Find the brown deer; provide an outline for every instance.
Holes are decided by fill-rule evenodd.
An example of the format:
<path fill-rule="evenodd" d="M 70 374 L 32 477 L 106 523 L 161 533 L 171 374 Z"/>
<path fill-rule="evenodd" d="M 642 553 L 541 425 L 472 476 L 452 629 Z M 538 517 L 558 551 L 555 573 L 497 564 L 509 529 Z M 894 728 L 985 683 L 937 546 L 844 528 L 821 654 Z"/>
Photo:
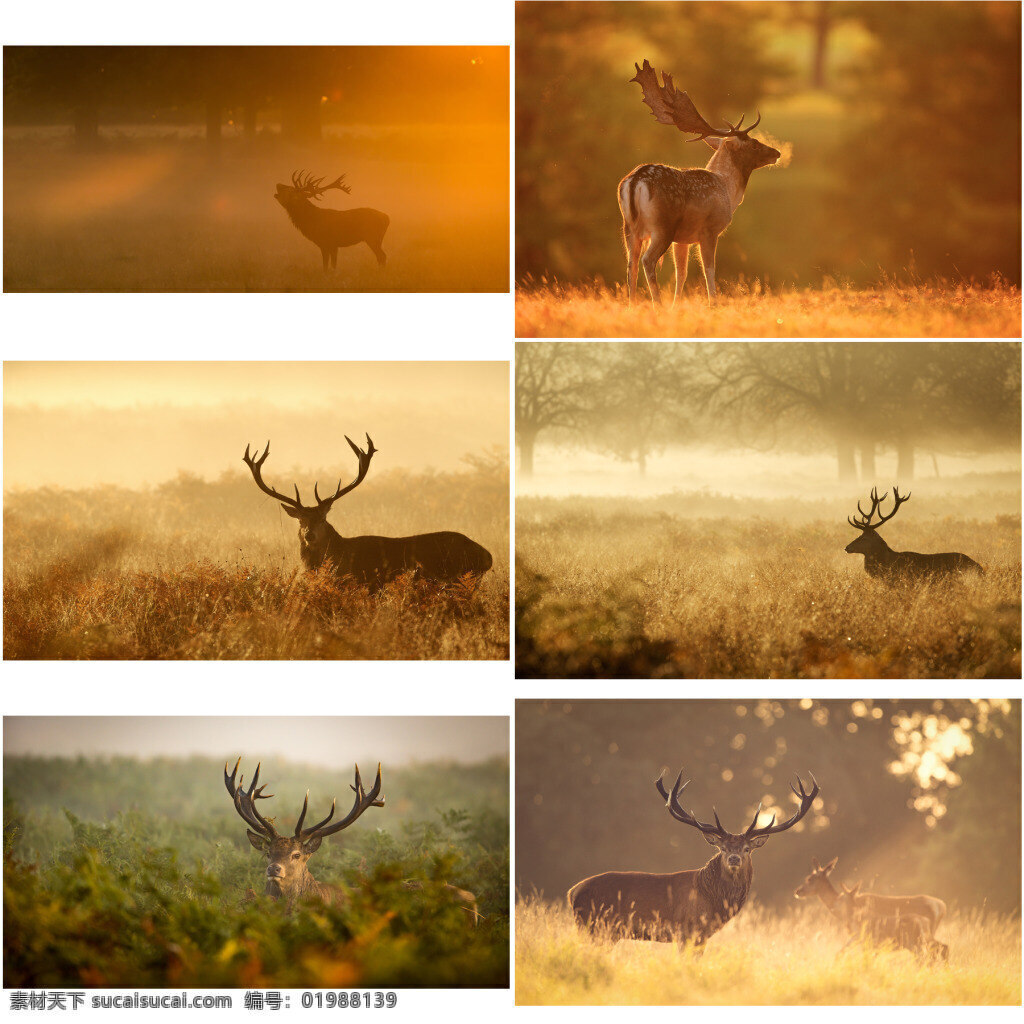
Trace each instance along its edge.
<path fill-rule="evenodd" d="M 271 819 L 264 818 L 257 809 L 256 800 L 272 798 L 272 794 L 263 794 L 267 784 L 258 787 L 259 763 L 248 790 L 243 789 L 244 776 L 235 781 L 240 762 L 240 757 L 229 777 L 227 763 L 224 768 L 224 782 L 238 814 L 249 827 L 246 834 L 252 846 L 267 857 L 265 895 L 292 903 L 299 898 L 310 897 L 329 903 L 339 903 L 345 900 L 344 890 L 318 882 L 308 871 L 307 861 L 319 848 L 323 839 L 350 826 L 370 807 L 383 807 L 386 800 L 381 795 L 381 768 L 379 764 L 375 782 L 369 794 L 363 790 L 358 765 L 355 769 L 355 784 L 351 787 L 356 795 L 352 808 L 346 817 L 330 825 L 336 809 L 336 801 L 332 803 L 331 811 L 323 820 L 307 828 L 303 828 L 308 805 L 308 790 L 292 836 L 283 836 L 278 833 Z"/>
<path fill-rule="evenodd" d="M 709 302 L 716 298 L 715 257 L 718 238 L 727 229 L 738 206 L 742 202 L 750 174 L 757 168 L 776 164 L 781 152 L 748 136 L 760 122 L 760 117 L 746 129 L 742 128 L 743 118 L 724 129 L 716 129 L 703 119 L 686 92 L 677 92 L 669 74 L 663 73 L 663 85 L 658 85 L 657 72 L 645 58 L 642 68 L 635 64 L 636 76 L 630 81 L 639 83 L 645 102 L 659 123 L 672 126 L 701 140 L 715 151 L 705 168 L 679 168 L 658 164 L 641 164 L 624 177 L 617 187 L 627 259 L 627 285 L 630 304 L 634 301 L 640 261 L 643 265 L 652 301 L 657 306 L 661 301 L 656 269 L 671 244 L 675 266 L 675 302 L 685 283 L 690 244 L 698 244 Z"/>
<path fill-rule="evenodd" d="M 702 952 L 706 940 L 738 913 L 748 896 L 753 874 L 751 853 L 762 846 L 771 835 L 788 830 L 806 815 L 820 790 L 812 774 L 813 789 L 807 793 L 798 776 L 799 790 L 791 786 L 801 805 L 790 818 L 776 826 L 774 815 L 768 825 L 757 828 L 761 807 L 760 803 L 747 830 L 737 835 L 724 830 L 714 809 L 715 824 L 702 823 L 680 805 L 678 797 L 687 784 L 680 773 L 670 794 L 663 784 L 664 771 L 655 784 L 672 817 L 684 824 L 697 828 L 718 851 L 702 868 L 669 873 L 627 872 L 606 872 L 583 880 L 571 888 L 566 896 L 577 922 L 592 929 L 597 925 L 606 925 L 614 938 L 629 938 L 654 941 L 680 941 L 692 943 L 696 952 Z"/>
<path fill-rule="evenodd" d="M 911 551 L 893 551 L 876 532 L 879 527 L 894 517 L 899 508 L 911 495 L 899 496 L 898 487 L 894 487 L 894 507 L 888 515 L 882 515 L 878 508 L 887 496 L 887 491 L 879 498 L 876 487 L 871 490 L 871 509 L 865 513 L 858 501 L 859 517 L 848 517 L 849 524 L 860 531 L 861 535 L 845 547 L 846 553 L 859 553 L 865 556 L 864 570 L 871 576 L 882 580 L 890 585 L 919 582 L 966 573 L 984 574 L 983 568 L 967 555 L 957 552 L 923 554 Z M 870 522 L 877 511 L 880 518 L 875 522 Z"/>
<path fill-rule="evenodd" d="M 333 904 L 343 904 L 348 897 L 342 888 L 319 883 L 307 869 L 308 860 L 320 847 L 322 839 L 348 827 L 370 807 L 383 807 L 386 799 L 379 794 L 382 786 L 380 763 L 373 788 L 368 794 L 363 789 L 359 769 L 355 766 L 355 784 L 351 786 L 356 795 L 352 809 L 344 819 L 329 826 L 337 805 L 334 801 L 327 817 L 315 825 L 302 829 L 310 796 L 307 792 L 293 836 L 282 836 L 276 831 L 272 819 L 263 818 L 256 806 L 256 800 L 272 798 L 273 794 L 263 794 L 266 785 L 258 786 L 260 764 L 258 764 L 249 788 L 243 790 L 244 776 L 235 781 L 240 763 L 239 757 L 229 777 L 227 763 L 224 768 L 224 782 L 239 815 L 248 826 L 247 835 L 252 846 L 268 858 L 264 895 L 285 900 L 290 906 L 298 899 L 309 897 Z M 474 894 L 445 882 L 440 884 L 441 891 L 468 912 L 474 925 L 480 917 Z M 430 884 L 416 878 L 402 882 L 403 889 L 422 892 Z M 245 903 L 258 898 L 252 889 L 247 891 Z"/>
<path fill-rule="evenodd" d="M 243 458 L 260 490 L 279 501 L 287 514 L 299 521 L 300 554 L 306 569 L 315 570 L 328 563 L 339 577 L 350 577 L 376 594 L 387 582 L 407 573 L 443 584 L 464 580 L 474 590 L 482 575 L 492 567 L 492 558 L 487 550 L 461 533 L 446 531 L 396 538 L 375 536 L 343 537 L 325 520 L 334 502 L 358 486 L 365 477 L 376 449 L 367 433 L 367 448 L 364 452 L 349 437 L 345 438 L 358 459 L 358 474 L 352 482 L 343 487 L 340 479 L 335 494 L 320 499 L 316 483 L 314 487 L 315 506 L 303 506 L 296 484 L 294 499 L 264 484 L 260 470 L 269 454 L 269 440 L 262 455 L 251 456 L 248 444 Z"/>
<path fill-rule="evenodd" d="M 948 960 L 948 946 L 934 938 L 934 931 L 946 910 L 944 902 L 928 896 L 906 897 L 882 897 L 872 894 L 859 894 L 860 882 L 852 890 L 843 885 L 843 892 L 837 895 L 833 909 L 835 915 L 851 934 L 851 941 L 866 940 L 876 944 L 892 943 L 896 948 L 910 950 L 914 955 Z"/>
<path fill-rule="evenodd" d="M 386 255 L 381 247 L 384 235 L 389 225 L 389 216 L 372 208 L 360 208 L 345 210 L 322 209 L 313 205 L 313 200 L 320 201 L 326 191 L 334 188 L 349 194 L 352 188 L 343 182 L 345 174 L 326 186 L 322 184 L 323 178 L 313 178 L 311 173 L 304 175 L 303 170 L 293 173 L 291 186 L 278 182 L 275 198 L 284 208 L 295 227 L 321 249 L 324 270 L 337 268 L 337 249 L 365 242 L 375 255 L 381 268 L 386 264 Z"/>

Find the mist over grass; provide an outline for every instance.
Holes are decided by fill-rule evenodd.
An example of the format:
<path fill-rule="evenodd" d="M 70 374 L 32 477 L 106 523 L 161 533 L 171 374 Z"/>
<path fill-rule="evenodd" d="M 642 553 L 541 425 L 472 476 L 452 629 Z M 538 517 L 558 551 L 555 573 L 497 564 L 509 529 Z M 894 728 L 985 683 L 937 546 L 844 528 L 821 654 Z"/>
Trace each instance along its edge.
<path fill-rule="evenodd" d="M 906 519 L 886 528 L 887 542 L 897 550 L 964 551 L 983 565 L 985 576 L 893 590 L 864 573 L 862 557 L 843 552 L 854 531 L 845 524 L 846 506 L 836 499 L 805 504 L 798 499 L 763 501 L 707 495 L 648 498 L 521 498 L 517 499 L 516 675 L 535 678 L 1018 678 L 1021 672 L 1021 546 L 1020 491 L 946 496 L 939 516 Z"/>
<path fill-rule="evenodd" d="M 701 960 L 672 943 L 612 942 L 604 935 L 593 936 L 578 929 L 564 903 L 551 904 L 533 897 L 519 900 L 516 906 L 516 1003 L 524 1005 L 1015 1005 L 1021 1000 L 1020 919 L 969 909 L 954 910 L 941 924 L 936 936 L 949 946 L 949 964 L 921 962 L 905 952 L 857 944 L 840 954 L 847 937 L 818 903 L 777 914 L 751 903 L 709 940 Z"/>

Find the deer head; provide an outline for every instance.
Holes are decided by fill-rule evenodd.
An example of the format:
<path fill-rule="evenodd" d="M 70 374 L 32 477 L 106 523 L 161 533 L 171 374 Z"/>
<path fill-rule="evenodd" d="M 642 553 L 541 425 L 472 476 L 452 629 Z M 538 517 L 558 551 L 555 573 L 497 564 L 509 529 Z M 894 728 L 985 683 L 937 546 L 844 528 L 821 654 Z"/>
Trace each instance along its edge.
<path fill-rule="evenodd" d="M 323 186 L 323 177 L 313 178 L 312 174 L 300 170 L 292 174 L 292 182 L 291 187 L 282 183 L 277 183 L 275 197 L 279 203 L 287 209 L 291 205 L 306 203 L 311 200 L 319 201 L 327 190 L 337 189 L 347 193 L 351 193 L 351 186 L 343 183 L 345 175 L 341 175 L 332 183 Z"/>
<path fill-rule="evenodd" d="M 911 495 L 899 496 L 898 487 L 894 487 L 894 507 L 888 515 L 880 515 L 879 506 L 887 497 L 887 491 L 879 498 L 876 487 L 872 489 L 870 496 L 872 504 L 869 511 L 865 512 L 858 501 L 859 517 L 848 517 L 849 524 L 860 531 L 861 535 L 845 547 L 845 552 L 850 553 L 872 554 L 887 549 L 887 544 L 874 532 L 882 525 L 894 517 L 902 503 L 909 499 Z M 880 518 L 875 522 L 871 521 L 877 511 Z"/>
<path fill-rule="evenodd" d="M 679 795 L 690 782 L 682 783 L 682 771 L 678 776 L 671 793 L 667 792 L 663 782 L 664 771 L 655 783 L 671 814 L 676 820 L 696 828 L 703 834 L 706 841 L 719 850 L 723 874 L 734 882 L 749 877 L 752 870 L 751 855 L 754 850 L 760 848 L 772 835 L 789 829 L 804 817 L 811 807 L 819 791 L 818 785 L 811 774 L 813 787 L 810 793 L 805 791 L 801 780 L 797 777 L 798 790 L 791 785 L 791 789 L 800 800 L 800 807 L 794 815 L 782 823 L 776 824 L 774 815 L 768 825 L 758 828 L 757 823 L 761 810 L 760 802 L 749 827 L 741 833 L 731 833 L 724 829 L 713 807 L 714 824 L 701 823 L 692 813 L 683 809 L 678 800 Z"/>
<path fill-rule="evenodd" d="M 261 468 L 269 454 L 269 439 L 263 454 L 255 457 L 250 455 L 250 446 L 247 445 L 243 460 L 249 468 L 258 487 L 265 493 L 278 500 L 287 514 L 299 521 L 299 538 L 304 560 L 319 564 L 328 544 L 331 529 L 326 523 L 326 517 L 335 501 L 357 487 L 365 477 L 376 449 L 367 433 L 367 448 L 364 452 L 346 434 L 345 438 L 358 459 L 358 472 L 354 480 L 343 488 L 340 479 L 335 494 L 322 498 L 318 495 L 318 483 L 314 484 L 315 505 L 310 506 L 302 505 L 297 484 L 294 499 L 275 490 L 264 482 L 261 475 Z"/>
<path fill-rule="evenodd" d="M 701 116 L 687 93 L 675 90 L 671 74 L 662 72 L 663 85 L 659 85 L 656 71 L 646 58 L 642 68 L 635 64 L 636 74 L 633 80 L 641 86 L 644 102 L 648 105 L 657 121 L 694 136 L 686 141 L 703 140 L 710 147 L 731 157 L 744 174 L 744 181 L 754 169 L 776 163 L 781 155 L 779 151 L 749 137 L 749 133 L 759 125 L 761 118 L 759 113 L 754 123 L 745 129 L 741 127 L 746 114 L 742 115 L 735 126 L 726 121 L 727 129 L 715 129 Z"/>
<path fill-rule="evenodd" d="M 828 876 L 837 864 L 838 857 L 834 857 L 825 867 L 821 866 L 816 858 L 812 858 L 812 872 L 805 877 L 804 881 L 794 892 L 794 896 L 799 899 L 810 898 L 814 896 L 818 896 L 828 901 L 836 897 L 836 893 Z"/>
<path fill-rule="evenodd" d="M 308 790 L 292 836 L 283 836 L 277 832 L 272 819 L 264 818 L 257 809 L 256 800 L 272 798 L 272 794 L 263 794 L 267 784 L 258 787 L 259 763 L 248 790 L 243 789 L 244 777 L 239 777 L 237 785 L 235 781 L 240 762 L 240 757 L 229 776 L 227 763 L 224 768 L 224 782 L 238 814 L 248 826 L 246 833 L 251 845 L 267 858 L 265 895 L 290 899 L 318 889 L 318 885 L 307 870 L 307 861 L 319 848 L 323 839 L 348 827 L 370 807 L 383 807 L 386 800 L 380 794 L 382 784 L 380 764 L 373 787 L 369 793 L 363 791 L 358 765 L 355 769 L 355 782 L 351 787 L 356 794 L 353 807 L 344 819 L 329 825 L 336 808 L 336 801 L 332 802 L 331 810 L 323 820 L 307 828 L 303 828 L 308 805 Z"/>

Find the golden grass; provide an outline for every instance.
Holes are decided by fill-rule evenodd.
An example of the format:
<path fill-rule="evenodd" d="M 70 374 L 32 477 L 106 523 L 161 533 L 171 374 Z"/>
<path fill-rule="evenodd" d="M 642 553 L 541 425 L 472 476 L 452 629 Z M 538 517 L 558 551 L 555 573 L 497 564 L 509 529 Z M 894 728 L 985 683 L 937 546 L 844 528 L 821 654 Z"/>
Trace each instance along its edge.
<path fill-rule="evenodd" d="M 922 678 L 1015 678 L 1021 676 L 1020 515 L 1001 515 L 981 522 L 958 515 L 908 525 L 889 539 L 895 547 L 923 551 L 962 550 L 986 567 L 985 576 L 897 591 L 865 575 L 862 557 L 843 553 L 850 534 L 839 517 L 796 524 L 754 517 L 687 519 L 664 512 L 664 501 L 557 500 L 520 498 L 517 502 L 517 674 L 522 677 Z M 800 517 L 801 502 L 786 502 L 788 514 Z"/>
<path fill-rule="evenodd" d="M 703 288 L 688 287 L 676 308 L 670 306 L 672 279 L 662 280 L 664 306 L 654 309 L 645 290 L 630 308 L 621 287 L 544 285 L 516 290 L 516 334 L 517 338 L 551 337 L 1019 337 L 1021 332 L 1021 289 L 1000 283 L 988 288 L 970 285 L 914 286 L 887 285 L 866 291 L 834 286 L 766 291 L 756 282 L 752 287 L 722 283 L 714 308 L 708 305 Z"/>
<path fill-rule="evenodd" d="M 947 965 L 919 961 L 908 952 L 857 945 L 839 954 L 847 938 L 818 903 L 778 914 L 750 904 L 709 941 L 702 959 L 670 943 L 612 942 L 603 936 L 594 937 L 576 927 L 566 907 L 526 898 L 516 906 L 516 1002 L 520 1005 L 795 1005 L 1013 1005 L 1021 1002 L 1021 936 L 1019 919 L 975 912 L 952 912 L 936 935 L 951 948 Z"/>

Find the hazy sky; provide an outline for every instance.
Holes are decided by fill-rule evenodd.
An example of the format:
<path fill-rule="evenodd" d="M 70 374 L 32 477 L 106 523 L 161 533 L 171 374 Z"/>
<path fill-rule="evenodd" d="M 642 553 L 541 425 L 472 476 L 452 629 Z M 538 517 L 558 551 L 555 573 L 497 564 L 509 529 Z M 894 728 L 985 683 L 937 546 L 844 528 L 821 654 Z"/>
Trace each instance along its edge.
<path fill-rule="evenodd" d="M 26 717 L 4 717 L 4 755 L 30 754 L 54 756 L 118 755 L 143 757 L 205 755 L 221 758 L 236 757 L 264 759 L 274 756 L 331 768 L 348 768 L 356 761 L 365 766 L 378 761 L 397 766 L 416 761 L 450 760 L 469 764 L 497 755 L 508 756 L 509 721 L 507 717 L 130 717 Z"/>

